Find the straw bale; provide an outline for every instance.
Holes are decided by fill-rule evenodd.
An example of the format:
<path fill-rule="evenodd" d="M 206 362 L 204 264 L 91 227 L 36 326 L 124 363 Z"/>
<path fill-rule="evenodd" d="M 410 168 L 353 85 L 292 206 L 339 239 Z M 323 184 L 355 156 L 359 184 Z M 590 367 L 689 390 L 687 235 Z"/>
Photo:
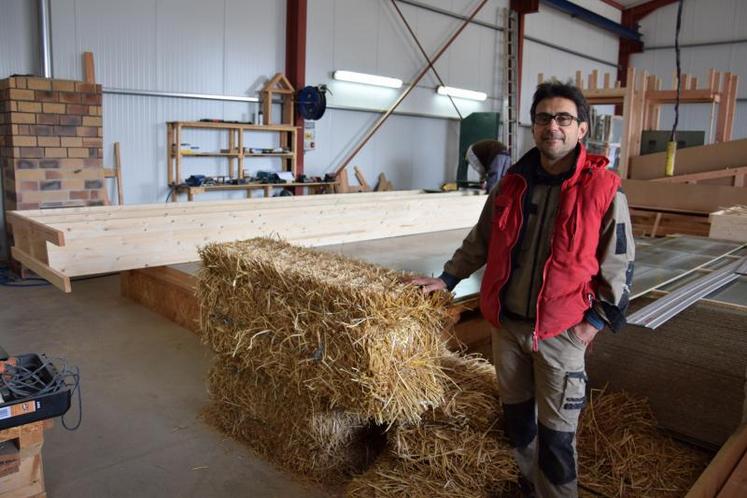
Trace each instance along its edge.
<path fill-rule="evenodd" d="M 692 447 L 675 441 L 658 430 L 647 401 L 624 393 L 609 393 L 593 389 L 589 406 L 582 413 L 578 435 L 580 496 L 625 497 L 629 496 L 670 497 L 683 497 L 707 465 L 710 455 Z M 508 447 L 497 430 L 481 433 L 470 427 L 470 421 L 458 416 L 450 420 L 442 414 L 432 417 L 426 416 L 421 424 L 409 427 L 397 426 L 390 431 L 387 454 L 364 474 L 355 478 L 346 488 L 346 495 L 354 498 L 371 497 L 395 497 L 456 496 L 473 497 L 502 495 L 517 476 Z M 492 391 L 492 385 L 487 382 L 486 387 Z"/>
<path fill-rule="evenodd" d="M 218 358 L 209 375 L 209 387 L 211 403 L 205 413 L 205 419 L 230 435 L 245 442 L 265 458 L 309 480 L 332 483 L 343 481 L 353 473 L 362 471 L 375 455 L 375 440 L 367 422 L 354 414 L 338 411 L 317 411 L 315 397 L 296 391 L 286 383 L 265 374 L 242 370 L 238 361 L 228 358 Z"/>
<path fill-rule="evenodd" d="M 590 404 L 582 413 L 577 436 L 577 443 L 579 458 L 579 484 L 606 496 L 618 496 L 683 497 L 706 467 L 710 456 L 704 452 L 674 440 L 655 428 L 656 422 L 647 400 L 622 392 L 607 393 L 603 390 L 592 389 Z"/>
<path fill-rule="evenodd" d="M 346 487 L 345 496 L 349 498 L 391 498 L 395 497 L 410 498 L 479 498 L 489 496 L 499 496 L 504 489 L 505 482 L 495 481 L 495 485 L 491 489 L 481 490 L 471 487 L 471 483 L 462 481 L 459 476 L 446 477 L 441 474 L 434 474 L 429 466 L 412 464 L 398 459 L 391 455 L 384 455 L 366 473 L 353 479 Z"/>
<path fill-rule="evenodd" d="M 497 424 L 502 411 L 498 389 L 495 367 L 489 362 L 478 355 L 461 355 L 454 353 L 445 353 L 441 360 L 441 365 L 448 378 L 443 402 L 432 410 L 427 411 L 424 420 L 445 423 L 457 426 L 468 426 L 476 430 L 484 432 L 500 428 Z"/>
<path fill-rule="evenodd" d="M 452 297 L 443 291 L 426 297 L 418 287 L 401 283 L 402 274 L 336 255 L 298 247 L 274 239 L 252 239 L 233 243 L 209 244 L 200 250 L 203 266 L 198 285 L 203 339 L 217 352 L 237 357 L 245 368 L 281 377 L 327 401 L 330 407 L 352 412 L 380 423 L 417 422 L 424 411 L 443 402 L 445 376 L 438 361 L 444 349 L 442 332 L 451 322 L 446 308 Z"/>
<path fill-rule="evenodd" d="M 398 464 L 384 463 L 386 470 L 379 468 L 361 479 L 373 478 L 372 486 L 394 486 L 390 491 L 399 490 L 403 482 L 414 489 L 402 491 L 409 496 L 423 496 L 421 486 L 430 493 L 448 493 L 452 496 L 484 496 L 495 493 L 519 475 L 512 457 L 512 453 L 500 430 L 501 412 L 495 370 L 490 363 L 478 357 L 447 354 L 442 359 L 444 370 L 449 377 L 444 403 L 426 413 L 419 424 L 400 424 L 389 431 L 388 448 L 391 458 Z M 408 474 L 416 476 L 410 481 L 401 478 Z M 363 486 L 359 479 L 355 489 Z M 406 473 L 398 476 L 397 471 Z"/>

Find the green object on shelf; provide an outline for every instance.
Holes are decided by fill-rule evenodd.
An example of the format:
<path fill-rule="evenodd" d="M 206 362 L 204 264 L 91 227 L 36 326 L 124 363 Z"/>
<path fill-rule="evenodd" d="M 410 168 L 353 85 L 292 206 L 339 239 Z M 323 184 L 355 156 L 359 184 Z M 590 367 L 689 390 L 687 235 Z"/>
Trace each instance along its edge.
<path fill-rule="evenodd" d="M 468 181 L 468 174 L 469 166 L 465 156 L 469 146 L 483 139 L 499 139 L 500 129 L 500 113 L 496 112 L 475 112 L 464 118 L 460 123 L 460 141 L 457 174 L 457 183 L 459 187 L 480 187 L 477 183 Z"/>

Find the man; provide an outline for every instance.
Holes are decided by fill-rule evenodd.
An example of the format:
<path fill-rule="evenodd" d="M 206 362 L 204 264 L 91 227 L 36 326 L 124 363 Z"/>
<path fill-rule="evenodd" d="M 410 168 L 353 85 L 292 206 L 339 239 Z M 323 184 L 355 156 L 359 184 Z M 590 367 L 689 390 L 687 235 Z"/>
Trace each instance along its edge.
<path fill-rule="evenodd" d="M 497 183 L 505 174 L 510 165 L 510 156 L 505 145 L 498 140 L 487 139 L 476 142 L 468 147 L 465 157 L 468 163 L 480 176 L 481 181 L 485 181 L 486 192 L 490 192 Z"/>
<path fill-rule="evenodd" d="M 427 292 L 452 288 L 486 263 L 480 294 L 482 315 L 494 326 L 492 334 L 494 360 L 504 411 L 505 433 L 512 444 L 521 475 L 520 484 L 526 495 L 544 497 L 577 497 L 577 462 L 575 435 L 580 412 L 586 401 L 585 351 L 598 331 L 606 325 L 616 332 L 624 325 L 633 270 L 634 244 L 627 203 L 616 174 L 606 169 L 607 158 L 587 154 L 581 141 L 588 130 L 589 105 L 576 87 L 554 81 L 538 85 L 531 108 L 532 132 L 536 146 L 514 164 L 488 198 L 478 222 L 444 268 L 441 277 L 414 279 Z"/>

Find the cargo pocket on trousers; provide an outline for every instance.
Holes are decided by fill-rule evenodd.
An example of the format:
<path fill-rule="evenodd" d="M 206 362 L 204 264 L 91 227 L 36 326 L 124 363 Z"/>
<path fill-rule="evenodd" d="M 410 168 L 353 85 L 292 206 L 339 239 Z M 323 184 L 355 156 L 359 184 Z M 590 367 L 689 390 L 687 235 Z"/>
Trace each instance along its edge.
<path fill-rule="evenodd" d="M 564 382 L 564 386 L 561 407 L 562 410 L 580 410 L 586 405 L 586 391 L 587 377 L 585 372 L 566 372 Z"/>

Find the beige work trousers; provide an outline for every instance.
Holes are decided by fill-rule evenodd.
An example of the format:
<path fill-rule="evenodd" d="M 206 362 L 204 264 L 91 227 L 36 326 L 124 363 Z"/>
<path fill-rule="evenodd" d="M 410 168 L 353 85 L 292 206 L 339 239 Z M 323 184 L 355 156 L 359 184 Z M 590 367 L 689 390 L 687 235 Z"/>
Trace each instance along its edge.
<path fill-rule="evenodd" d="M 502 328 L 492 330 L 492 347 L 501 398 L 503 404 L 505 432 L 514 447 L 515 457 L 522 476 L 534 485 L 536 496 L 540 498 L 577 497 L 577 460 L 575 436 L 580 412 L 586 401 L 585 344 L 570 329 L 555 337 L 539 341 L 538 351 L 532 351 L 532 339 L 533 321 L 502 320 Z"/>

